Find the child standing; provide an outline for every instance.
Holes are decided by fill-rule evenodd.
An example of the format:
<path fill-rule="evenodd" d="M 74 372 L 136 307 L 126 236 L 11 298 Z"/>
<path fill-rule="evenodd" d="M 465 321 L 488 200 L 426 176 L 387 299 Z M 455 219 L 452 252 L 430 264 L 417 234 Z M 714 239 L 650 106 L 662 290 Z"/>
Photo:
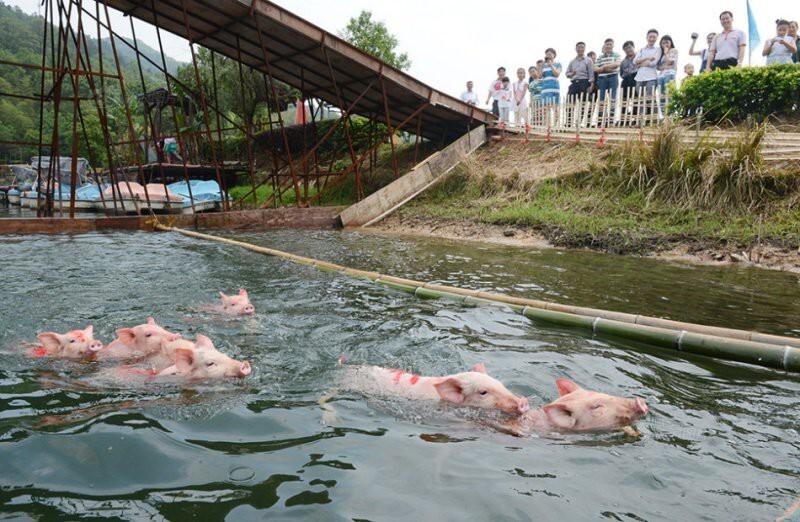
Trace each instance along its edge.
<path fill-rule="evenodd" d="M 539 60 L 536 66 L 531 66 L 529 69 L 528 85 L 530 110 L 529 115 L 531 125 L 541 125 L 543 120 L 543 115 L 540 109 L 542 105 L 541 69 L 543 64 L 543 60 Z"/>
<path fill-rule="evenodd" d="M 510 113 L 515 104 L 514 95 L 510 87 L 510 81 L 508 77 L 504 77 L 502 80 L 502 87 L 498 95 L 498 99 L 499 117 L 501 121 L 507 124 L 510 123 Z"/>
<path fill-rule="evenodd" d="M 512 89 L 513 91 L 515 104 L 513 109 L 515 116 L 515 124 L 518 126 L 524 126 L 527 120 L 527 108 L 526 97 L 528 90 L 528 82 L 525 78 L 525 72 L 524 68 L 517 68 L 517 81 L 513 83 Z"/>
<path fill-rule="evenodd" d="M 797 51 L 797 46 L 794 38 L 788 35 L 789 29 L 789 22 L 785 20 L 781 19 L 776 21 L 777 36 L 766 41 L 761 55 L 767 56 L 766 65 L 781 64 L 789 64 L 793 63 L 792 58 Z"/>

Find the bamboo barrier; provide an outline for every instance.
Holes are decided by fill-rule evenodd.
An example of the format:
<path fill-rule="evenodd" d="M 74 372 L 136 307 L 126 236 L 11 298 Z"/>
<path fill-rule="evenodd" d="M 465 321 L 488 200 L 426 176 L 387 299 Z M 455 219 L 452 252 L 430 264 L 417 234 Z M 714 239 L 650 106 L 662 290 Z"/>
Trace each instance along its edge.
<path fill-rule="evenodd" d="M 323 271 L 334 272 L 369 280 L 390 288 L 410 293 L 419 298 L 445 298 L 468 304 L 501 304 L 535 321 L 588 330 L 595 334 L 616 337 L 686 353 L 796 372 L 800 372 L 800 339 L 749 331 L 703 325 L 591 308 L 566 305 L 487 292 L 433 284 L 356 269 L 230 239 L 154 223 L 155 230 L 176 232 L 186 236 L 235 246 L 255 252 L 285 259 Z"/>
<path fill-rule="evenodd" d="M 620 88 L 614 97 L 610 91 L 605 92 L 602 102 L 597 95 L 573 95 L 562 97 L 558 103 L 546 103 L 539 99 L 531 100 L 525 114 L 525 122 L 533 128 L 548 128 L 554 131 L 578 131 L 587 128 L 621 127 L 625 128 L 653 126 L 669 120 L 666 108 L 669 102 L 668 92 L 662 92 L 660 88 L 656 87 L 649 90 L 643 87 L 624 89 Z"/>

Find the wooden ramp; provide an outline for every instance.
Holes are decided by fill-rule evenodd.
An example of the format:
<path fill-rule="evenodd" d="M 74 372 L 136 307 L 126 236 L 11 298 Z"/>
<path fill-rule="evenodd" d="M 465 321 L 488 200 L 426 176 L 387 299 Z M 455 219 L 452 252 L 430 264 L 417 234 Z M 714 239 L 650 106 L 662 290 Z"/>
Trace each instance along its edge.
<path fill-rule="evenodd" d="M 339 216 L 344 227 L 368 226 L 381 220 L 428 188 L 442 175 L 448 172 L 459 163 L 462 159 L 487 141 L 487 135 L 485 126 L 480 126 L 467 133 L 440 151 L 435 153 L 417 165 L 409 172 L 383 188 L 344 210 Z"/>

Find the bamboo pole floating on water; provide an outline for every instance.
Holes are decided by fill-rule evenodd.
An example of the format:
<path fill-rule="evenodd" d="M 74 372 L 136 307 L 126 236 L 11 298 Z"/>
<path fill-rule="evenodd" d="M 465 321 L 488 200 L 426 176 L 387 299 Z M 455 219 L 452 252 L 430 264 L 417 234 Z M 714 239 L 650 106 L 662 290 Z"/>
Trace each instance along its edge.
<path fill-rule="evenodd" d="M 519 298 L 506 295 L 421 282 L 343 266 L 230 239 L 168 226 L 155 222 L 155 230 L 176 232 L 186 236 L 235 246 L 259 253 L 282 258 L 325 271 L 342 273 L 353 277 L 369 279 L 381 285 L 411 293 L 419 298 L 446 298 L 470 304 L 502 304 L 532 320 L 565 326 L 587 329 L 596 334 L 613 336 L 682 352 L 780 369 L 800 373 L 800 339 L 742 330 L 702 325 L 639 315 Z"/>

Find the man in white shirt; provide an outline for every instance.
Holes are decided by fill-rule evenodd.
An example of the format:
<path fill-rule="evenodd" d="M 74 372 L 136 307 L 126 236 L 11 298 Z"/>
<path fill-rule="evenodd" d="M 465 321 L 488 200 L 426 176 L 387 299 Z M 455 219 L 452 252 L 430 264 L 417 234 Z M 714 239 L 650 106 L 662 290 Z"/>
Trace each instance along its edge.
<path fill-rule="evenodd" d="M 720 22 L 723 28 L 723 32 L 716 35 L 709 48 L 707 55 L 707 69 L 712 71 L 718 69 L 722 70 L 742 65 L 743 63 L 747 41 L 743 31 L 732 28 L 733 16 L 730 11 L 723 11 L 720 15 Z"/>
<path fill-rule="evenodd" d="M 651 96 L 654 91 L 657 81 L 657 63 L 661 56 L 662 50 L 654 45 L 658 37 L 658 31 L 654 29 L 650 29 L 647 34 L 647 45 L 638 52 L 634 61 L 638 69 L 635 77 L 637 89 L 644 89 L 646 94 Z"/>
<path fill-rule="evenodd" d="M 501 92 L 503 88 L 502 81 L 506 74 L 506 68 L 501 66 L 497 70 L 497 78 L 490 84 L 486 104 L 492 101 L 492 113 L 499 118 L 500 114 L 498 103 L 502 94 Z"/>
<path fill-rule="evenodd" d="M 460 99 L 464 102 L 470 105 L 477 106 L 479 101 L 478 95 L 473 90 L 473 81 L 467 81 L 466 85 L 467 89 L 460 95 Z"/>

